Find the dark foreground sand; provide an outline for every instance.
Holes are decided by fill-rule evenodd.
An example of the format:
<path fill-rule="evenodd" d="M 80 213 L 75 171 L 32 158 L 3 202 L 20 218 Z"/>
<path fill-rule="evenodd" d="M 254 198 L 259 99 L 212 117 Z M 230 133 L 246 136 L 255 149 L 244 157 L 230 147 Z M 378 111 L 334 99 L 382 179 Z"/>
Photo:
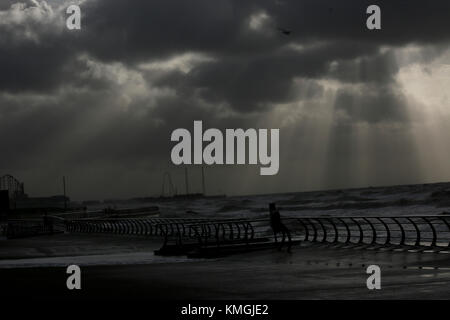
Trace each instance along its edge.
<path fill-rule="evenodd" d="M 295 246 L 292 254 L 271 249 L 209 260 L 196 260 L 188 262 L 166 262 L 162 260 L 121 265 L 93 265 L 83 266 L 83 259 L 79 260 L 82 267 L 82 290 L 70 292 L 66 287 L 65 267 L 0 268 L 0 281 L 2 285 L 2 294 L 9 297 L 56 298 L 100 299 L 105 298 L 136 299 L 410 299 L 450 299 L 450 253 L 418 253 L 336 248 L 318 245 Z M 2 241 L 0 249 L 0 264 L 21 257 L 60 257 L 65 252 L 76 258 L 81 255 L 129 253 L 139 252 L 152 258 L 152 250 L 158 247 L 158 242 L 140 238 L 60 235 L 51 237 L 15 240 L 4 246 L 8 242 Z M 366 269 L 371 263 L 381 266 L 381 290 L 368 290 L 366 286 Z M 40 249 L 32 250 L 32 244 Z"/>

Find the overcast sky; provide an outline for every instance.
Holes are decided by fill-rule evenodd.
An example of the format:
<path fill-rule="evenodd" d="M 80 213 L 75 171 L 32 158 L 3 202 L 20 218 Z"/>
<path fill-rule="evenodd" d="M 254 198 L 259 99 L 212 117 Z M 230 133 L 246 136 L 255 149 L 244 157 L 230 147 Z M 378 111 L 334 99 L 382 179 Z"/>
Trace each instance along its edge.
<path fill-rule="evenodd" d="M 450 1 L 407 1 L 243 0 L 149 0 L 21 1 L 0 0 L 0 174 L 11 173 L 24 183 L 29 195 L 61 194 L 61 175 L 68 175 L 70 196 L 74 199 L 85 199 L 159 195 L 164 171 L 169 171 L 179 191 L 184 192 L 183 168 L 170 164 L 171 132 L 178 127 L 192 130 L 193 120 L 203 120 L 204 127 L 227 128 L 280 128 L 280 171 L 276 176 L 259 176 L 259 166 L 212 166 L 206 168 L 208 193 L 252 194 L 392 184 L 450 181 L 450 49 Z M 65 9 L 71 3 L 79 3 L 82 11 L 82 30 L 70 31 L 65 28 Z M 366 7 L 377 3 L 381 8 L 382 30 L 366 30 Z M 200 167 L 189 168 L 192 191 L 200 191 Z M 279 33 L 278 26 L 292 30 L 290 36 Z"/>

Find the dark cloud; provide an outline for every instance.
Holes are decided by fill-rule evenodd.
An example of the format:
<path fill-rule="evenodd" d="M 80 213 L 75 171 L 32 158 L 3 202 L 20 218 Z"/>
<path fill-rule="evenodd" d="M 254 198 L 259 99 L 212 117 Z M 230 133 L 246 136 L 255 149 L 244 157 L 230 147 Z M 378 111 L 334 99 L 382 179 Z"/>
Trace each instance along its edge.
<path fill-rule="evenodd" d="M 91 45 L 90 50 L 100 58 L 117 60 L 144 59 L 157 56 L 163 57 L 188 50 L 210 52 L 222 57 L 224 55 L 241 56 L 247 54 L 257 56 L 278 48 L 285 42 L 340 41 L 381 45 L 403 45 L 407 43 L 436 43 L 447 42 L 450 37 L 447 31 L 450 26 L 447 13 L 450 9 L 450 4 L 445 1 L 436 1 L 432 3 L 424 3 L 420 1 L 377 1 L 382 10 L 382 30 L 374 32 L 365 29 L 366 9 L 373 2 L 369 1 L 347 1 L 338 3 L 329 0 L 287 1 L 246 1 L 220 0 L 216 1 L 198 0 L 190 2 L 180 1 L 140 1 L 126 2 L 119 0 L 104 1 L 88 2 L 85 6 L 87 13 L 85 20 L 88 32 L 83 40 Z M 271 19 L 268 27 L 259 32 L 248 32 L 247 27 L 250 15 L 264 11 Z M 286 27 L 294 31 L 289 37 L 284 37 L 275 31 L 278 26 Z"/>
<path fill-rule="evenodd" d="M 331 42 L 326 44 L 311 47 L 300 51 L 283 47 L 278 51 L 261 56 L 253 57 L 224 57 L 220 60 L 202 64 L 187 74 L 176 72 L 168 74 L 155 81 L 156 85 L 166 86 L 170 85 L 174 86 L 182 92 L 192 92 L 198 88 L 202 97 L 214 103 L 226 102 L 234 109 L 241 111 L 251 111 L 269 106 L 274 103 L 284 103 L 297 99 L 303 94 L 304 88 L 293 82 L 297 78 L 304 78 L 313 79 L 330 78 L 346 82 L 376 82 L 381 83 L 392 80 L 392 76 L 398 71 L 391 53 L 378 54 L 377 48 L 373 46 L 356 46 L 350 43 Z M 331 51 L 335 55 L 330 55 Z"/>
<path fill-rule="evenodd" d="M 359 56 L 353 59 L 337 60 L 334 65 L 332 64 L 330 69 L 329 76 L 342 81 L 355 83 L 366 82 L 378 84 L 385 84 L 393 81 L 393 77 L 398 71 L 398 65 L 394 54 L 392 50 L 382 53 L 377 52 L 371 55 L 367 55 Z"/>
<path fill-rule="evenodd" d="M 450 4 L 446 1 L 435 1 L 431 2 L 395 0 L 366 1 L 339 1 L 321 0 L 293 1 L 271 2 L 270 9 L 276 18 L 277 22 L 292 29 L 296 38 L 303 40 L 310 39 L 332 39 L 336 40 L 351 39 L 357 42 L 369 42 L 379 44 L 402 45 L 413 42 L 418 43 L 431 43 L 448 42 L 450 35 L 446 32 L 450 25 L 447 14 L 450 9 Z M 382 9 L 382 29 L 375 32 L 367 30 L 365 26 L 367 17 L 366 8 L 374 3 Z"/>
<path fill-rule="evenodd" d="M 217 61 L 197 68 L 185 81 L 193 80 L 192 86 L 204 87 L 205 83 L 212 87 L 205 93 L 211 100 L 220 99 L 232 100 L 238 105 L 257 105 L 266 102 L 281 102 L 292 97 L 290 85 L 293 77 L 328 77 L 330 63 L 334 61 L 341 62 L 330 76 L 347 81 L 386 81 L 396 70 L 395 61 L 389 56 L 378 51 L 381 45 L 399 46 L 409 43 L 447 43 L 449 24 L 446 13 L 450 6 L 447 2 L 439 1 L 432 5 L 413 1 L 382 1 L 378 3 L 382 8 L 382 30 L 371 32 L 365 28 L 365 9 L 369 3 L 364 1 L 348 1 L 337 4 L 333 1 L 243 1 L 222 0 L 214 1 L 200 0 L 191 2 L 181 1 L 88 1 L 82 5 L 83 19 L 83 30 L 77 33 L 65 30 L 54 32 L 40 19 L 25 19 L 23 23 L 11 25 L 1 24 L 2 35 L 0 57 L 3 75 L 0 79 L 0 89 L 11 91 L 30 90 L 48 90 L 69 81 L 79 72 L 80 65 L 73 62 L 82 52 L 102 61 L 116 61 L 132 66 L 137 63 L 170 57 L 187 52 L 201 52 L 215 57 Z M 262 30 L 248 30 L 250 15 L 265 12 L 270 19 Z M 285 49 L 288 44 L 310 45 L 315 43 L 319 45 L 300 51 Z M 31 29 L 39 36 L 39 40 L 26 39 L 20 29 Z M 286 26 L 294 31 L 289 37 L 277 33 L 276 26 Z M 65 18 L 63 10 L 53 13 L 62 18 L 52 21 L 60 27 Z M 266 82 L 268 78 L 273 79 L 271 85 Z M 360 56 L 362 60 L 355 61 Z"/>
<path fill-rule="evenodd" d="M 69 31 L 64 28 L 64 5 L 52 0 L 49 5 L 32 2 L 15 8 L 17 15 L 13 16 L 9 6 L 17 1 L 0 1 L 0 142 L 4 156 L 0 159 L 1 167 L 20 172 L 39 164 L 41 171 L 102 172 L 100 177 L 91 176 L 97 186 L 115 171 L 136 168 L 135 178 L 144 170 L 153 170 L 156 176 L 169 163 L 170 133 L 174 128 L 191 126 L 193 120 L 203 120 L 206 126 L 220 128 L 270 126 L 269 116 L 278 116 L 276 125 L 284 124 L 286 135 L 282 135 L 284 150 L 291 149 L 300 136 L 325 135 L 326 117 L 332 114 L 335 137 L 329 141 L 327 171 L 332 182 L 344 180 L 337 172 L 351 173 L 351 166 L 343 155 L 351 149 L 350 137 L 356 135 L 354 128 L 361 124 L 377 127 L 391 124 L 408 125 L 408 104 L 410 100 L 395 81 L 402 63 L 429 63 L 448 49 L 450 24 L 448 1 L 376 1 L 382 9 L 382 30 L 369 31 L 365 28 L 367 7 L 372 1 L 350 1 L 312 0 L 305 1 L 239 0 L 149 1 L 89 0 L 82 3 L 82 31 Z M 202 58 L 185 69 L 166 65 L 187 54 Z M 409 45 L 420 49 L 400 62 L 396 51 Z M 286 166 L 306 157 L 290 151 L 281 162 Z M 410 137 L 398 135 L 397 145 L 406 140 L 405 152 L 413 149 Z M 301 138 L 299 149 L 310 151 L 307 138 Z M 384 140 L 375 138 L 370 141 L 382 151 L 393 149 L 379 147 Z M 277 26 L 293 30 L 289 36 L 279 33 Z M 397 164 L 404 157 L 397 155 L 392 160 Z M 278 182 L 271 190 L 277 190 L 285 183 Z M 247 192 L 262 185 L 256 182 Z M 411 161 L 407 167 L 413 168 L 417 162 Z M 315 141 L 315 146 L 327 142 Z M 222 185 L 232 185 L 231 179 Z M 319 172 L 319 167 L 308 171 Z M 90 194 L 90 189 L 79 193 Z"/>

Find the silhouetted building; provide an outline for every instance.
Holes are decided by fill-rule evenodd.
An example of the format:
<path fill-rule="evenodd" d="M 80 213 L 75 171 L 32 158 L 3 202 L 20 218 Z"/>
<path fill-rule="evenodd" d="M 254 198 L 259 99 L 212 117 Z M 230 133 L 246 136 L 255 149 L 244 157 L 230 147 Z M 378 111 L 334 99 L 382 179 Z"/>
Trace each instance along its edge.
<path fill-rule="evenodd" d="M 4 213 L 8 211 L 9 211 L 10 207 L 9 191 L 7 190 L 0 190 L 0 213 Z"/>

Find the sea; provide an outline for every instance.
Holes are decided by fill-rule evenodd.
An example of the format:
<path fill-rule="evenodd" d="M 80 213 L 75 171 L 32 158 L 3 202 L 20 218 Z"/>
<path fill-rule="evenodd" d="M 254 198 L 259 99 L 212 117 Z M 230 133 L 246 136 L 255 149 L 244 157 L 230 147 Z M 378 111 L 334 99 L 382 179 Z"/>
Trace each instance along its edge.
<path fill-rule="evenodd" d="M 190 218 L 194 217 L 205 218 L 267 218 L 269 203 L 275 203 L 282 216 L 290 217 L 303 216 L 392 216 L 415 215 L 433 215 L 450 214 L 450 182 L 444 183 L 422 184 L 330 190 L 259 195 L 208 197 L 177 198 L 153 199 L 147 202 L 129 200 L 107 205 L 116 208 L 135 208 L 155 205 L 159 207 L 160 217 Z M 105 205 L 97 205 L 87 209 L 94 210 L 107 206 Z"/>

